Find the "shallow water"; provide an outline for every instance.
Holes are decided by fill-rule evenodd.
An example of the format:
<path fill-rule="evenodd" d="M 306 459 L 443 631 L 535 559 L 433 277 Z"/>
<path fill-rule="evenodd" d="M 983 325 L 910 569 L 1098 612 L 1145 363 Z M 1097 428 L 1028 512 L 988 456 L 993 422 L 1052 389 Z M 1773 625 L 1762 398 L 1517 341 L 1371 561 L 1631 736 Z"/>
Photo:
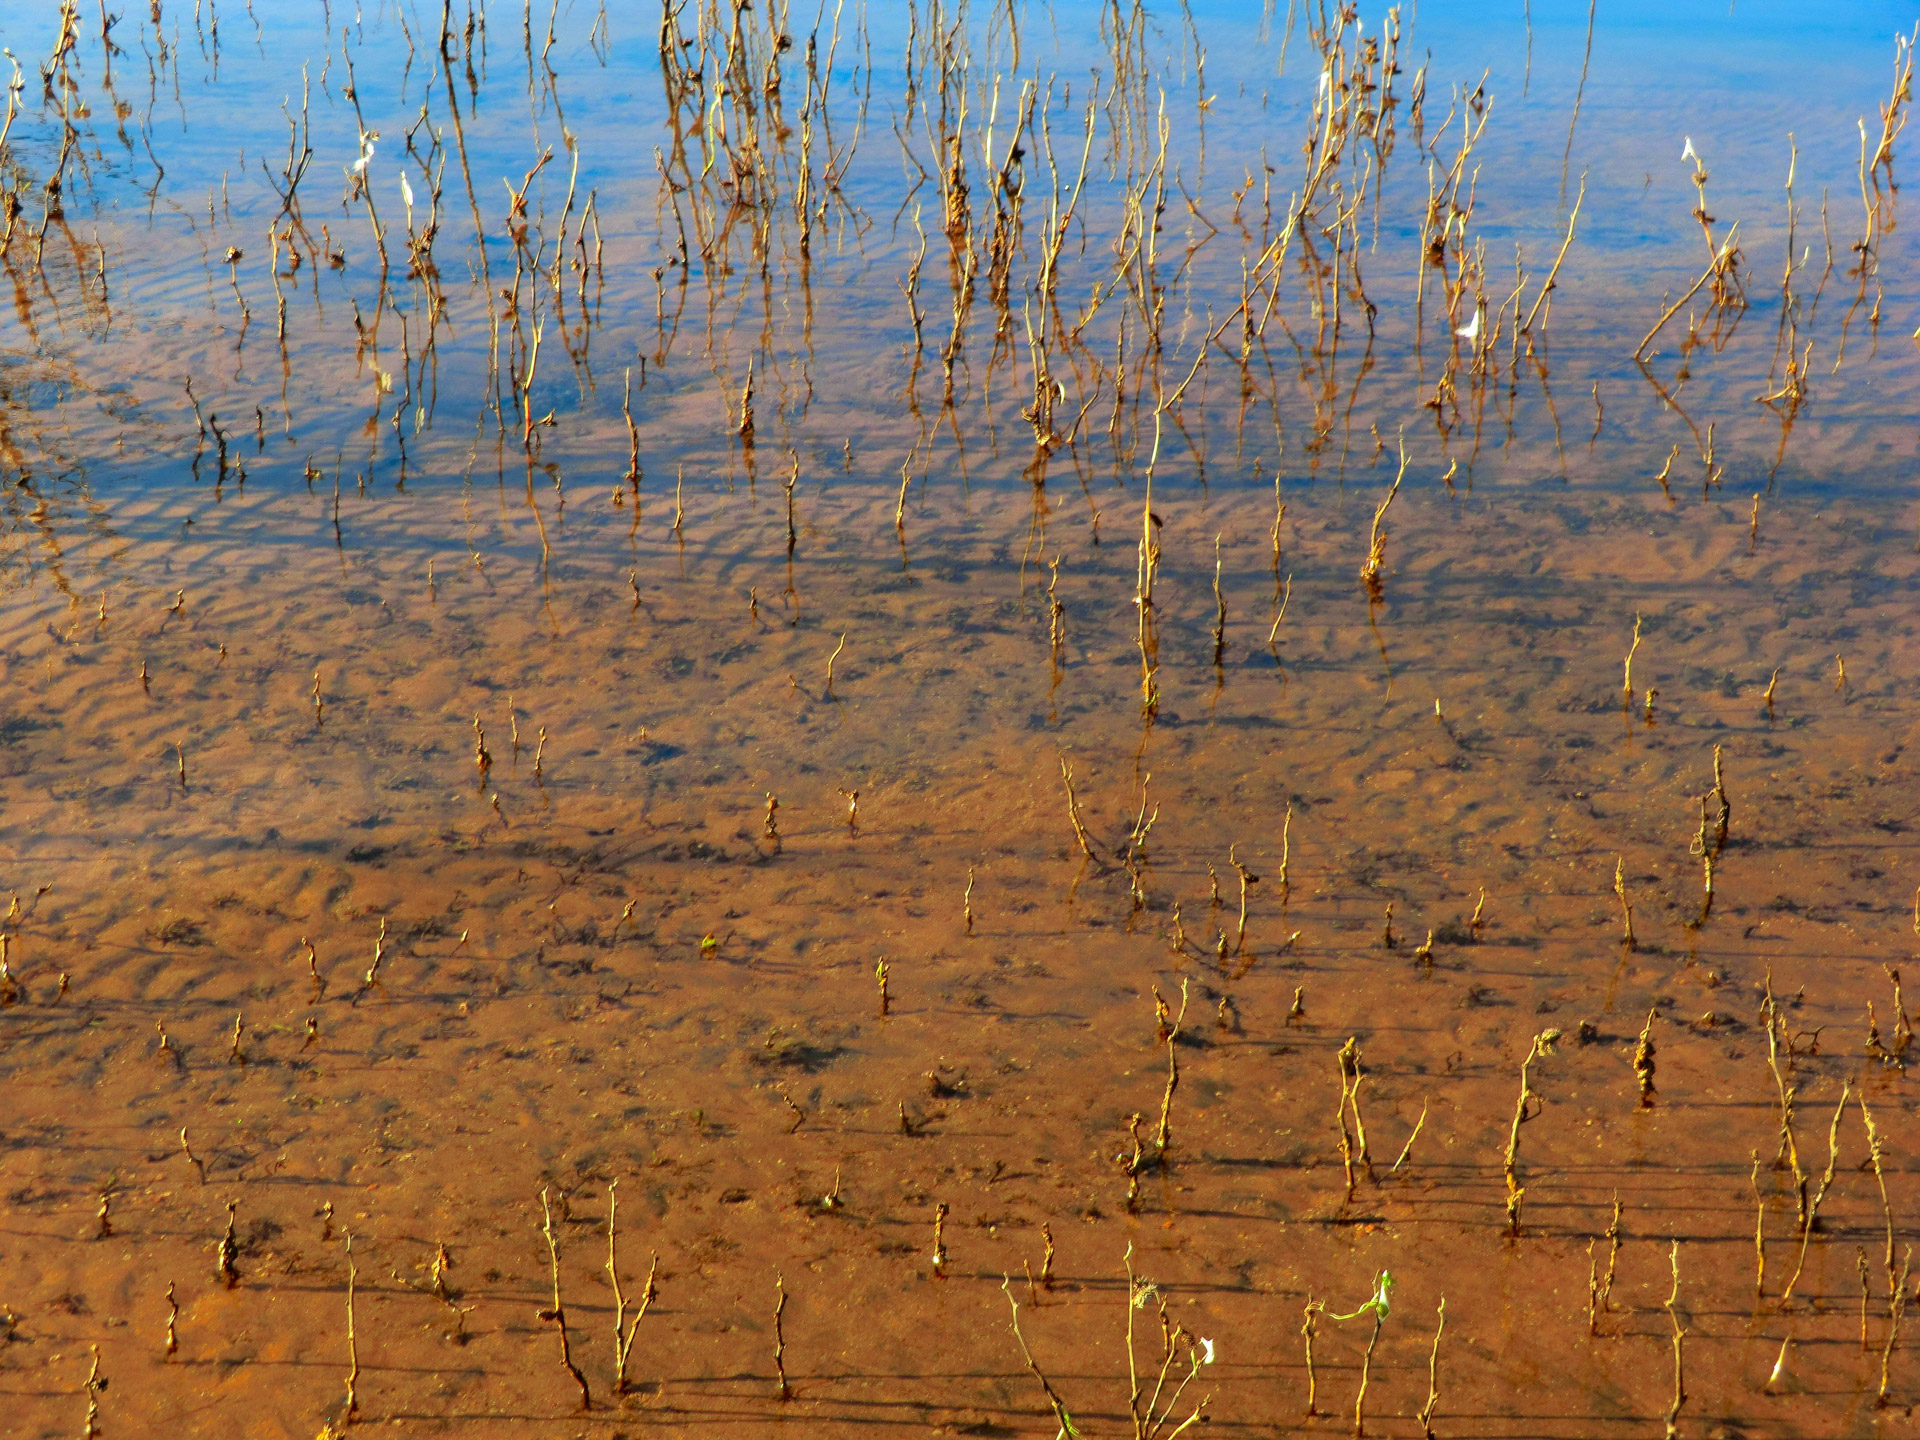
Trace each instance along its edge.
<path fill-rule="evenodd" d="M 0 23 L 26 74 L 5 168 L 18 198 L 4 367 L 4 894 L 6 1389 L 29 1435 L 133 1432 L 307 1436 L 349 1423 L 478 1434 L 1053 1433 L 1059 1426 L 1008 1319 L 1083 1434 L 1170 1434 L 1199 1404 L 1216 1432 L 1352 1431 L 1397 1435 L 1443 1435 L 1897 1435 L 1920 1384 L 1903 1332 L 1916 1138 L 1898 967 L 1913 951 L 1914 293 L 1889 170 L 1864 175 L 1895 80 L 1894 7 L 1593 10 L 1508 10 L 1430 3 L 1401 18 L 1393 125 L 1349 146 L 1298 214 L 1324 50 L 1366 43 L 1311 9 L 864 11 L 739 12 L 750 80 L 670 113 L 654 10 L 459 10 L 424 7 L 206 6 L 79 20 L 63 57 L 56 8 Z M 1460 154 L 1459 84 L 1483 116 L 1439 268 L 1419 266 L 1430 181 Z M 659 1265 L 619 1394 L 605 1243 L 614 1194 L 627 1320 Z M 1641 345 L 1738 224 L 1739 263 Z M 1141 1366 L 1174 1375 L 1148 1420 L 1129 1408 L 1128 1319 Z M 679 32 L 718 67 L 733 19 L 685 9 Z M 960 135 L 966 225 L 941 192 L 947 135 Z M 585 1409 L 553 1324 L 555 1268 Z M 1348 1038 L 1358 1049 L 1358 1114 L 1340 1104 Z M 1348 1319 L 1388 1269 L 1391 1313 Z"/>

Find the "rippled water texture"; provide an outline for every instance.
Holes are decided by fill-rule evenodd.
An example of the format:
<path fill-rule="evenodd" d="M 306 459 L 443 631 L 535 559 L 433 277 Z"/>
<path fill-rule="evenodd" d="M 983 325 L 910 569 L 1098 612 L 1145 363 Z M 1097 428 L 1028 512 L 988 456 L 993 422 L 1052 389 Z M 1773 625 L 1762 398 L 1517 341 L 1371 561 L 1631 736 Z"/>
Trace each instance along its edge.
<path fill-rule="evenodd" d="M 156 3 L 118 13 L 35 0 L 0 17 L 18 71 L 0 151 L 8 312 L 0 345 L 0 1363 L 11 1435 L 313 1436 L 369 1427 L 482 1436 L 920 1435 L 1897 1436 L 1912 1430 L 1916 1126 L 1901 967 L 1920 945 L 1914 719 L 1919 297 L 1904 207 L 1913 23 L 1896 5 L 1227 5 L 748 5 Z"/>

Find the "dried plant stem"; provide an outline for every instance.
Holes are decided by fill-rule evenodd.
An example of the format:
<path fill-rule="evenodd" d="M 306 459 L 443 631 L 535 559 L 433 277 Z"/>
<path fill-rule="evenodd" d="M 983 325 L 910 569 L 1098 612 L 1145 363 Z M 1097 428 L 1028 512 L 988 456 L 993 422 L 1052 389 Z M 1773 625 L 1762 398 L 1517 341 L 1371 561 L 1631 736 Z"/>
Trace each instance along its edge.
<path fill-rule="evenodd" d="M 1079 847 L 1086 859 L 1097 862 L 1088 833 L 1082 819 L 1075 790 L 1072 766 L 1061 756 L 1060 767 L 1067 794 L 1070 818 Z"/>
<path fill-rule="evenodd" d="M 1003 1276 L 1003 1290 L 1012 1311 L 1010 1325 L 1021 1353 L 1025 1366 L 1042 1388 L 1056 1421 L 1059 1436 L 1076 1436 L 1078 1432 L 1062 1399 L 1035 1361 L 1021 1331 L 1018 1316 L 1018 1303 L 1013 1297 L 1008 1278 Z"/>
<path fill-rule="evenodd" d="M 183 1126 L 180 1133 L 182 1151 L 189 1163 L 193 1165 L 203 1186 L 207 1183 L 207 1171 L 205 1163 L 192 1151 L 189 1140 L 187 1127 Z"/>
<path fill-rule="evenodd" d="M 591 1394 L 586 1377 L 571 1356 L 570 1338 L 561 1294 L 556 1237 L 553 1228 L 547 1188 L 543 1187 L 540 1194 L 543 1216 L 542 1231 L 549 1251 L 552 1300 L 550 1308 L 541 1312 L 539 1318 L 553 1322 L 558 1335 L 562 1364 L 581 1391 L 583 1409 L 591 1409 Z"/>
<path fill-rule="evenodd" d="M 1445 1320 L 1445 1298 L 1441 1296 L 1438 1307 L 1438 1319 L 1429 1359 L 1429 1391 L 1427 1399 L 1418 1416 L 1426 1440 L 1435 1440 L 1431 1421 L 1438 1400 L 1437 1361 L 1441 1338 L 1444 1332 Z"/>
<path fill-rule="evenodd" d="M 827 661 L 826 670 L 825 697 L 830 699 L 834 698 L 833 683 L 835 662 L 844 649 L 846 642 L 846 634 L 842 633 L 834 650 Z"/>
<path fill-rule="evenodd" d="M 1632 674 L 1632 664 L 1641 642 L 1642 634 L 1642 617 L 1636 613 L 1631 644 L 1623 665 L 1623 679 L 1622 702 L 1623 710 L 1630 710 L 1634 694 L 1634 686 Z"/>
<path fill-rule="evenodd" d="M 1912 1247 L 1908 1246 L 1899 1275 L 1890 1286 L 1888 1331 L 1882 1351 L 1876 1406 L 1883 1408 L 1891 1405 L 1889 1394 L 1891 1385 L 1890 1372 L 1891 1358 L 1897 1342 L 1900 1324 L 1908 1298 L 1908 1283 L 1911 1272 Z"/>
<path fill-rule="evenodd" d="M 1396 1160 L 1390 1168 L 1390 1173 L 1396 1173 L 1409 1157 L 1414 1144 L 1423 1130 L 1429 1107 L 1429 1100 L 1423 1096 L 1422 1109 L 1415 1125 Z"/>
<path fill-rule="evenodd" d="M 1362 1053 L 1355 1036 L 1349 1038 L 1337 1055 L 1340 1075 L 1340 1096 L 1336 1114 L 1341 1136 L 1340 1147 L 1348 1199 L 1352 1199 L 1356 1191 L 1355 1159 L 1367 1167 L 1369 1179 L 1373 1178 L 1368 1143 L 1358 1103 L 1358 1093 L 1362 1078 L 1361 1064 Z M 1352 1118 L 1351 1129 L 1348 1123 L 1349 1114 Z"/>
<path fill-rule="evenodd" d="M 1599 1283 L 1597 1263 L 1594 1253 L 1595 1241 L 1590 1239 L 1587 1243 L 1586 1251 L 1589 1263 L 1587 1315 L 1589 1337 L 1598 1336 L 1599 1294 Z"/>
<path fill-rule="evenodd" d="M 1799 1224 L 1805 1226 L 1808 1209 L 1807 1175 L 1801 1164 L 1793 1128 L 1794 1088 L 1787 1085 L 1780 1065 L 1779 1042 L 1784 1023 L 1779 1016 L 1778 1004 L 1771 989 L 1771 974 L 1769 969 L 1764 976 L 1761 1018 L 1767 1029 L 1769 1067 L 1775 1081 L 1778 1100 L 1780 1141 L 1774 1164 L 1776 1168 L 1782 1168 L 1783 1160 L 1794 1177 Z"/>
<path fill-rule="evenodd" d="M 1622 940 L 1626 950 L 1631 953 L 1637 949 L 1637 942 L 1633 926 L 1633 912 L 1625 883 L 1623 858 L 1616 855 L 1616 867 L 1613 882 L 1613 888 L 1622 910 L 1623 924 Z"/>
<path fill-rule="evenodd" d="M 1655 1093 L 1656 1049 L 1652 1036 L 1652 1027 L 1657 1014 L 1657 1007 L 1650 1007 L 1646 1021 L 1638 1037 L 1632 1063 L 1639 1091 L 1639 1108 L 1650 1108 Z"/>
<path fill-rule="evenodd" d="M 1549 306 L 1549 297 L 1555 287 L 1557 274 L 1573 241 L 1576 223 L 1583 203 L 1586 186 L 1586 176 L 1583 171 L 1575 204 L 1569 214 L 1566 235 L 1546 278 L 1526 318 L 1519 328 L 1531 337 L 1535 320 L 1544 306 Z"/>
<path fill-rule="evenodd" d="M 1309 1296 L 1305 1304 L 1301 1333 L 1304 1338 L 1307 1384 L 1306 1416 L 1311 1417 L 1318 1415 L 1316 1404 L 1317 1384 L 1314 1356 L 1314 1342 L 1317 1332 L 1316 1324 L 1317 1316 L 1324 1311 L 1324 1304 L 1318 1304 Z"/>
<path fill-rule="evenodd" d="M 1379 1309 L 1375 1307 L 1372 1311 L 1373 1326 L 1364 1355 L 1356 1398 L 1354 1417 L 1353 1434 L 1357 1437 L 1364 1435 L 1364 1403 L 1369 1386 L 1371 1362 L 1384 1321 Z"/>
<path fill-rule="evenodd" d="M 90 1345 L 91 1361 L 90 1370 L 85 1382 L 85 1390 L 87 1397 L 87 1407 L 83 1432 L 85 1440 L 95 1440 L 100 1435 L 98 1395 L 107 1387 L 107 1381 L 100 1376 L 100 1365 L 98 1345 Z"/>
<path fill-rule="evenodd" d="M 1716 743 L 1713 752 L 1714 792 L 1718 805 L 1713 853 L 1717 858 L 1724 850 L 1727 842 L 1731 815 L 1731 805 L 1725 789 L 1723 767 L 1723 747 Z"/>
<path fill-rule="evenodd" d="M 230 1290 L 236 1287 L 240 1278 L 236 1263 L 238 1251 L 237 1238 L 237 1201 L 226 1201 L 227 1219 L 225 1231 L 217 1247 L 217 1273 L 226 1288 Z"/>
<path fill-rule="evenodd" d="M 1283 821 L 1282 844 L 1282 855 L 1277 879 L 1281 890 L 1283 908 L 1288 897 L 1289 885 L 1290 841 L 1290 830 L 1293 813 L 1293 805 L 1289 801 Z M 1916 891 L 1916 933 L 1920 933 L 1920 891 Z"/>
<path fill-rule="evenodd" d="M 345 1419 L 349 1425 L 358 1412 L 357 1382 L 359 1375 L 354 1301 L 357 1270 L 353 1260 L 351 1233 L 343 1231 L 347 1271 L 346 1300 L 346 1333 L 349 1358 L 349 1371 L 346 1382 Z"/>
<path fill-rule="evenodd" d="M 1727 269 L 1730 261 L 1736 260 L 1735 238 L 1739 227 L 1736 221 L 1725 242 L 1714 255 L 1707 268 L 1688 290 L 1665 310 L 1633 352 L 1633 359 L 1640 360 L 1648 346 L 1659 332 L 1692 298 L 1705 285 Z"/>
<path fill-rule="evenodd" d="M 1678 1261 L 1678 1241 L 1670 1242 L 1670 1260 L 1672 1286 L 1669 1297 L 1663 1304 L 1672 1328 L 1672 1346 L 1674 1366 L 1674 1396 L 1665 1420 L 1665 1440 L 1675 1440 L 1678 1434 L 1677 1421 L 1686 1400 L 1683 1365 L 1683 1342 L 1687 1331 L 1680 1325 L 1674 1308 L 1678 1299 L 1680 1280 Z"/>
<path fill-rule="evenodd" d="M 1402 437 L 1400 441 L 1398 470 L 1387 494 L 1375 509 L 1371 525 L 1368 556 L 1359 574 L 1371 600 L 1378 600 L 1383 592 L 1382 572 L 1384 568 L 1387 535 L 1383 528 L 1384 519 L 1404 478 L 1409 462 Z"/>
<path fill-rule="evenodd" d="M 1181 989 L 1182 1001 L 1178 1014 L 1167 1029 L 1165 1040 L 1168 1057 L 1168 1074 L 1155 1143 L 1162 1165 L 1170 1147 L 1171 1127 L 1171 1106 L 1179 1081 L 1177 1043 L 1188 1002 L 1188 980 L 1183 976 Z"/>
<path fill-rule="evenodd" d="M 1535 1036 L 1521 1066 L 1521 1084 L 1503 1162 L 1503 1174 L 1507 1191 L 1506 1206 L 1509 1236 L 1517 1236 L 1525 1187 L 1518 1183 L 1517 1170 L 1520 1128 L 1530 1117 L 1528 1103 L 1538 1098 L 1530 1088 L 1530 1067 L 1534 1060 L 1552 1053 L 1562 1033 L 1556 1028 L 1550 1028 Z"/>
<path fill-rule="evenodd" d="M 792 1392 L 784 1366 L 785 1341 L 784 1336 L 784 1312 L 787 1302 L 783 1277 L 776 1271 L 776 1289 L 777 1299 L 773 1314 L 774 1334 L 774 1360 L 777 1378 L 777 1398 L 784 1403 L 792 1398 Z"/>
<path fill-rule="evenodd" d="M 614 1389 L 617 1394 L 626 1394 L 628 1384 L 627 1375 L 629 1356 L 638 1329 L 656 1295 L 657 1253 L 653 1258 L 637 1310 L 630 1325 L 626 1321 L 626 1305 L 617 1264 L 617 1179 L 608 1186 L 608 1252 L 607 1269 L 616 1303 L 613 1334 L 616 1365 Z"/>
<path fill-rule="evenodd" d="M 1893 1276 L 1895 1239 L 1894 1224 L 1884 1176 L 1884 1147 L 1878 1128 L 1866 1103 L 1864 1092 L 1856 1095 L 1868 1135 L 1870 1164 L 1875 1176 L 1883 1206 L 1886 1234 L 1883 1264 L 1891 1286 Z"/>
<path fill-rule="evenodd" d="M 1828 1162 L 1810 1203 L 1802 1229 L 1801 1242 L 1794 1272 L 1781 1293 L 1780 1300 L 1783 1305 L 1789 1300 L 1802 1272 L 1813 1232 L 1817 1225 L 1819 1208 L 1833 1182 L 1837 1161 L 1837 1151 L 1839 1128 L 1848 1103 L 1852 1098 L 1851 1081 L 1843 1079 L 1843 1089 L 1830 1125 Z"/>
<path fill-rule="evenodd" d="M 1871 1290 L 1870 1269 L 1864 1247 L 1856 1247 L 1857 1272 L 1860 1285 L 1860 1347 L 1863 1354 L 1867 1352 L 1869 1347 L 1868 1331 Z"/>
<path fill-rule="evenodd" d="M 1251 886 L 1258 883 L 1260 878 L 1237 860 L 1236 847 L 1230 847 L 1230 864 L 1237 873 L 1240 882 L 1238 919 L 1234 949 L 1235 955 L 1243 952 L 1247 923 L 1247 910 L 1248 892 Z"/>
<path fill-rule="evenodd" d="M 1610 1311 L 1610 1301 L 1611 1289 L 1616 1275 L 1621 1236 L 1622 1207 L 1617 1194 L 1613 1201 L 1612 1215 L 1605 1235 L 1609 1242 L 1609 1251 L 1606 1271 L 1600 1285 L 1598 1297 L 1600 1311 L 1604 1313 Z"/>

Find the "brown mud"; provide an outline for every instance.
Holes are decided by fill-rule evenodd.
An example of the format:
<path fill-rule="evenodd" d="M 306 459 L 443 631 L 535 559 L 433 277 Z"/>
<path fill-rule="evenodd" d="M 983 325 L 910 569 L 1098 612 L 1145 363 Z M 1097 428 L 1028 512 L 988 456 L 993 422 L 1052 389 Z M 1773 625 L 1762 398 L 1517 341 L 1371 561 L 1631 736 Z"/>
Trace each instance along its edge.
<path fill-rule="evenodd" d="M 1424 1403 L 1436 1305 L 1446 1299 L 1436 1434 L 1647 1434 L 1672 1404 L 1669 1245 L 1678 1241 L 1688 1431 L 1848 1435 L 1900 1423 L 1914 1382 L 1896 1347 L 1890 1410 L 1874 1408 L 1888 1326 L 1887 1223 L 1854 1107 L 1791 1301 L 1800 1232 L 1759 1003 L 1770 974 L 1800 1164 L 1817 1189 L 1843 1080 L 1872 1107 L 1902 1264 L 1915 1141 L 1905 1025 L 1884 968 L 1909 959 L 1913 623 L 1897 602 L 1914 575 L 1855 506 L 1786 507 L 1751 556 L 1729 507 L 1420 498 L 1395 509 L 1380 603 L 1360 585 L 1371 507 L 1323 488 L 1288 501 L 1280 564 L 1292 590 L 1273 648 L 1272 500 L 1232 494 L 1174 512 L 1162 535 L 1159 713 L 1142 723 L 1127 560 L 1065 507 L 1047 534 L 1066 631 L 1057 674 L 1027 528 L 930 500 L 910 517 L 925 561 L 886 559 L 887 504 L 818 507 L 783 611 L 779 512 L 747 502 L 640 544 L 640 607 L 617 567 L 541 580 L 536 561 L 446 547 L 430 593 L 422 555 L 252 544 L 232 583 L 72 607 L 45 584 L 8 621 L 7 831 L 22 880 L 10 934 L 7 1370 L 44 1434 L 72 1431 L 94 1343 L 117 1410 L 198 1434 L 311 1434 L 345 1399 L 344 1234 L 354 1234 L 359 1422 L 471 1433 L 753 1433 L 773 1427 L 1034 1435 L 1053 1423 L 1009 1333 L 1006 1276 L 1036 1361 L 1088 1435 L 1127 1428 L 1127 1258 L 1213 1356 L 1185 1393 L 1218 1432 L 1349 1428 L 1369 1317 L 1317 1325 L 1318 1422 L 1305 1420 L 1304 1305 L 1351 1312 L 1386 1268 L 1397 1282 L 1368 1377 L 1369 1430 L 1402 1435 Z M 628 1317 L 657 1255 L 658 1284 L 616 1396 L 606 1226 L 614 1181 Z M 540 1190 L 553 1197 L 568 1333 L 595 1404 L 583 1413 L 552 1336 Z M 1697 836 L 1719 746 L 1731 815 L 1704 924 Z M 1519 1137 L 1519 1234 L 1508 1234 L 1503 1162 L 1529 1042 L 1551 1030 Z M 1337 1113 L 1351 1036 L 1367 1147 L 1348 1192 Z M 1165 1151 L 1154 1145 L 1168 1076 L 1155 990 L 1183 1020 Z M 1588 1323 L 1589 1244 L 1604 1273 L 1614 1199 L 1621 1238 L 1610 1303 Z M 1212 665 L 1212 535 L 1220 535 L 1227 652 Z M 1651 1010 L 1655 1093 L 1641 1105 L 1633 1052 Z M 1623 714 L 1619 685 L 1636 611 L 1635 685 L 1659 695 Z M 237 1204 L 237 1283 L 215 1273 L 229 1203 Z M 789 1400 L 777 1400 L 772 1315 L 779 1276 Z M 1060 761 L 1070 762 L 1093 858 L 1077 847 Z M 1160 1311 L 1150 1298 L 1132 1314 L 1157 1370 Z M 1615 857 L 1632 903 L 1636 949 L 1622 945 Z M 163 1352 L 169 1283 L 179 1299 L 178 1354 Z M 748 526 L 769 530 L 757 567 L 737 555 Z M 1242 942 L 1235 858 L 1253 874 Z M 394 523 L 431 535 L 428 505 Z"/>

